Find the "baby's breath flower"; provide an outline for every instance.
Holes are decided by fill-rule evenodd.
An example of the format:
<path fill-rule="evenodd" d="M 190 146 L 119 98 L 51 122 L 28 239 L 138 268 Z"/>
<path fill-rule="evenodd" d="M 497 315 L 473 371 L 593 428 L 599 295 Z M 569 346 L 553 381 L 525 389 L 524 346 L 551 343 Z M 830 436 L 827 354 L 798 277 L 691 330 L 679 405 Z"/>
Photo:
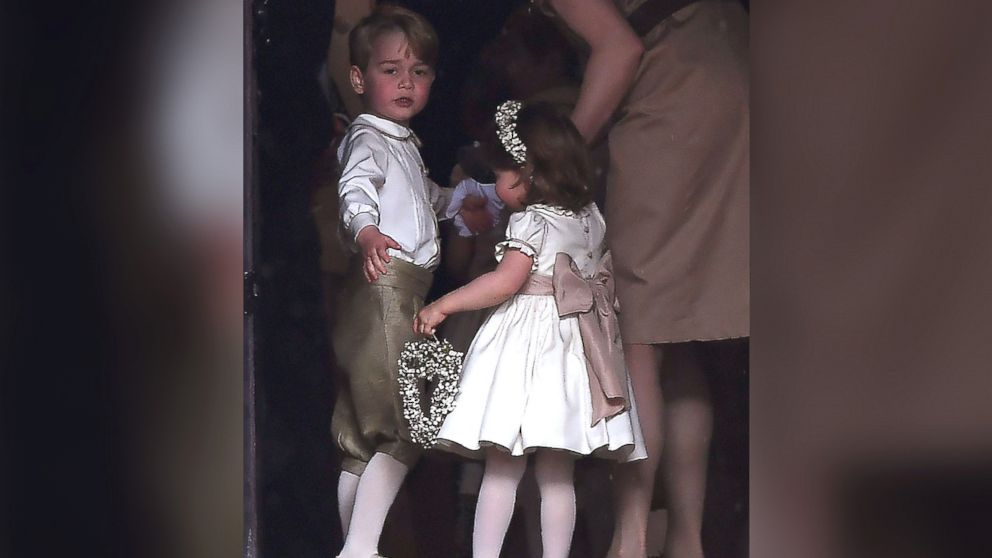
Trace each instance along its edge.
<path fill-rule="evenodd" d="M 422 339 L 406 343 L 398 361 L 399 367 L 398 382 L 403 404 L 403 413 L 409 424 L 412 441 L 426 448 L 432 447 L 437 442 L 437 435 L 446 416 L 454 409 L 461 369 L 463 353 L 456 351 L 448 340 L 440 341 L 436 338 L 430 339 Z M 423 386 L 433 381 L 437 381 L 430 398 L 430 407 L 427 416 L 423 410 Z"/>

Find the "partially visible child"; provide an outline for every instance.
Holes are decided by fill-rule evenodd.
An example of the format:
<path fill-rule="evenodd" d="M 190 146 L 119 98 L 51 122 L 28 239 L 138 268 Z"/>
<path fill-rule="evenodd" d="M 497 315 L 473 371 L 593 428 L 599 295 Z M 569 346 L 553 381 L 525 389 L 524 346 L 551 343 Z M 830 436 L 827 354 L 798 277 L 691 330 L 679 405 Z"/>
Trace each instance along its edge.
<path fill-rule="evenodd" d="M 506 206 L 495 192 L 495 176 L 482 159 L 481 146 L 476 143 L 459 149 L 459 165 L 455 168 L 466 176 L 457 182 L 448 214 L 455 227 L 446 239 L 445 269 L 458 287 L 487 272 L 492 271 L 496 266 L 494 251 L 496 244 L 503 240 L 507 214 Z M 479 327 L 489 313 L 487 309 L 461 313 L 445 323 L 442 334 L 459 352 L 465 352 Z M 475 232 L 465 220 L 464 210 L 459 208 L 462 199 L 471 200 L 475 198 L 480 210 L 495 224 L 490 230 L 480 233 Z"/>
<path fill-rule="evenodd" d="M 345 541 L 339 558 L 368 558 L 378 555 L 378 544 L 388 512 L 410 468 L 422 454 L 420 448 L 411 441 L 397 386 L 398 358 L 404 343 L 414 338 L 411 321 L 422 306 L 440 259 L 438 218 L 445 218 L 452 190 L 440 188 L 429 179 L 419 151 L 419 141 L 409 126 L 410 120 L 425 107 L 435 75 L 438 43 L 434 28 L 421 16 L 403 8 L 384 6 L 361 21 L 349 35 L 350 61 L 349 83 L 362 100 L 364 112 L 354 119 L 340 148 L 341 176 L 338 186 L 342 229 L 351 247 L 361 254 L 354 260 L 343 288 L 333 335 L 333 346 L 342 373 L 332 420 L 332 436 L 344 455 L 338 489 L 339 509 Z"/>
<path fill-rule="evenodd" d="M 473 558 L 498 558 L 513 513 L 517 486 L 526 468 L 528 454 L 535 454 L 535 471 L 541 497 L 541 529 L 544 558 L 568 558 L 576 512 L 573 468 L 576 457 L 592 455 L 622 461 L 644 459 L 646 455 L 624 363 L 614 308 L 609 254 L 604 253 L 605 223 L 593 200 L 592 184 L 594 177 L 586 144 L 567 116 L 548 104 L 521 105 L 518 101 L 507 101 L 497 111 L 498 132 L 492 142 L 497 194 L 515 213 L 510 217 L 505 240 L 496 246 L 497 268 L 420 310 L 413 327 L 421 334 L 428 334 L 453 313 L 498 306 L 481 327 L 466 354 L 456 406 L 440 428 L 438 446 L 471 457 L 485 457 L 486 464 L 476 512 L 473 539 Z"/>
<path fill-rule="evenodd" d="M 476 141 L 459 149 L 458 162 L 452 173 L 451 184 L 457 184 L 452 206 L 460 194 L 482 193 L 478 200 L 496 224 L 491 230 L 477 235 L 458 215 L 451 220 L 455 226 L 445 238 L 444 268 L 456 288 L 496 268 L 497 263 L 494 256 L 495 246 L 505 238 L 504 234 L 508 212 L 505 205 L 495 191 L 495 177 L 485 161 L 481 145 Z M 455 524 L 455 546 L 453 558 L 471 558 L 472 523 L 483 471 L 481 462 L 464 461 L 459 464 L 458 499 Z M 458 313 L 445 321 L 439 333 L 459 352 L 465 353 L 479 328 L 492 309 L 480 309 L 474 311 Z"/>
<path fill-rule="evenodd" d="M 465 221 L 464 216 L 460 214 L 462 202 L 469 196 L 481 197 L 485 200 L 484 208 L 494 223 L 500 219 L 505 205 L 499 198 L 495 191 L 495 183 L 481 182 L 474 178 L 468 177 L 458 182 L 449 208 L 447 212 L 447 217 L 452 218 L 458 235 L 462 237 L 471 237 L 477 235 Z"/>

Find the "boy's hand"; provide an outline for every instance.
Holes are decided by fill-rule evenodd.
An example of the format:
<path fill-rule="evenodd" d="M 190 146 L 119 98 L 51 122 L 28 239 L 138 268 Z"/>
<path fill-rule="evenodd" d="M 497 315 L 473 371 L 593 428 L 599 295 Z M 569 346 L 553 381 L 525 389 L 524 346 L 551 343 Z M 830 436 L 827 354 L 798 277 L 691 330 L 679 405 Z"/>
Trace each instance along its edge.
<path fill-rule="evenodd" d="M 437 327 L 448 315 L 440 310 L 437 300 L 435 302 L 423 308 L 415 318 L 413 326 L 415 332 L 424 335 L 433 335 Z"/>
<path fill-rule="evenodd" d="M 385 264 L 391 260 L 386 248 L 401 249 L 400 245 L 391 237 L 383 234 L 374 226 L 367 226 L 359 232 L 356 241 L 363 253 L 363 271 L 367 279 L 371 283 L 375 282 L 380 274 L 387 274 Z"/>
<path fill-rule="evenodd" d="M 487 201 L 485 197 L 481 196 L 471 195 L 464 198 L 459 213 L 462 217 L 467 228 L 476 235 L 491 230 L 495 224 L 491 215 L 487 210 Z"/>

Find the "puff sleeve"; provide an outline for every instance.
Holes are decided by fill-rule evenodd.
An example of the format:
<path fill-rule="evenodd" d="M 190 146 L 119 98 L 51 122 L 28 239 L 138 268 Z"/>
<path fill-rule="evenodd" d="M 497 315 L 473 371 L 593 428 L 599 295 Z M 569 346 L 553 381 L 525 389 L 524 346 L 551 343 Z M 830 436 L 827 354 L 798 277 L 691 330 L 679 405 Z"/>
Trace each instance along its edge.
<path fill-rule="evenodd" d="M 539 265 L 539 255 L 543 247 L 548 228 L 548 224 L 544 217 L 536 212 L 524 210 L 510 216 L 506 232 L 506 239 L 496 245 L 495 252 L 496 261 L 500 261 L 507 250 L 516 249 L 533 258 L 531 273 L 537 270 Z"/>

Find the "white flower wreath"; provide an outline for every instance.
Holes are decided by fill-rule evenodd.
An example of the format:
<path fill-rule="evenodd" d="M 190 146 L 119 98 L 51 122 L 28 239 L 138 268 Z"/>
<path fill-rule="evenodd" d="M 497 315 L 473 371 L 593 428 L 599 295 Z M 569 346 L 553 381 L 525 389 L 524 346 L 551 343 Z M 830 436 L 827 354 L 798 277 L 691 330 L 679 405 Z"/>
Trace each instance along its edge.
<path fill-rule="evenodd" d="M 398 380 L 400 393 L 402 397 L 404 418 L 408 421 L 412 441 L 426 448 L 432 447 L 437 442 L 437 435 L 445 418 L 454 408 L 462 364 L 463 353 L 456 351 L 448 340 L 440 341 L 435 337 L 431 339 L 426 338 L 405 343 L 398 362 L 399 366 Z M 429 414 L 425 415 L 423 408 L 424 393 L 421 387 L 436 380 L 436 384 L 431 394 Z"/>

